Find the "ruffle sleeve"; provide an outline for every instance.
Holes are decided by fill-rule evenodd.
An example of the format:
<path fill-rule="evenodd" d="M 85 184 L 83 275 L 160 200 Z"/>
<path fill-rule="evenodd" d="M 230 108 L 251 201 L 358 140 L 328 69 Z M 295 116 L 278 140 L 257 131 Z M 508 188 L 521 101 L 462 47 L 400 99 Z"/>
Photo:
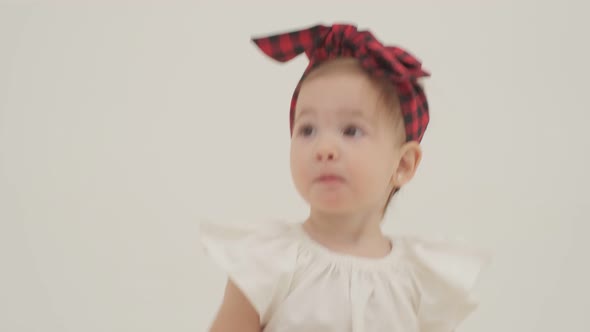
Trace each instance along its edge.
<path fill-rule="evenodd" d="M 199 233 L 200 241 L 206 254 L 211 258 L 214 263 L 227 273 L 229 278 L 244 294 L 259 314 L 262 324 L 266 323 L 272 313 L 272 308 L 287 294 L 295 266 L 297 254 L 297 243 L 292 233 L 292 228 L 285 224 L 277 223 L 271 223 L 252 226 L 241 226 L 206 222 L 200 224 Z"/>
<path fill-rule="evenodd" d="M 421 332 L 450 332 L 455 331 L 458 325 L 477 308 L 478 302 L 471 296 L 471 291 L 478 280 L 481 272 L 491 261 L 489 254 L 454 243 L 439 241 L 429 241 L 413 239 L 410 243 L 410 254 L 414 273 L 419 290 L 418 320 Z"/>

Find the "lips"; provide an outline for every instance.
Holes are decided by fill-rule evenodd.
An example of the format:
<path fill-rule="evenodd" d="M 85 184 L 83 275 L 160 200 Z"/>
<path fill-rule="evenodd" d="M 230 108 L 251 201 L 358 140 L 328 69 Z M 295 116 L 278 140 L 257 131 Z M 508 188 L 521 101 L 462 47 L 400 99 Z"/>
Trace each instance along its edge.
<path fill-rule="evenodd" d="M 338 175 L 334 174 L 323 174 L 319 176 L 316 181 L 324 183 L 330 183 L 339 182 L 343 182 L 344 180 L 344 178 Z"/>

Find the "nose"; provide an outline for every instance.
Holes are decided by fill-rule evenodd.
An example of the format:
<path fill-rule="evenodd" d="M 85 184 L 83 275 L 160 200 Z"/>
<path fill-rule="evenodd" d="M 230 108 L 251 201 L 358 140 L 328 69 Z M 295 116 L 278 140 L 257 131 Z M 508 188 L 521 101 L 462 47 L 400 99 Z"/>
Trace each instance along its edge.
<path fill-rule="evenodd" d="M 333 161 L 338 159 L 339 155 L 337 147 L 335 142 L 331 142 L 327 140 L 324 140 L 318 144 L 316 150 L 316 160 L 321 162 L 328 161 Z"/>

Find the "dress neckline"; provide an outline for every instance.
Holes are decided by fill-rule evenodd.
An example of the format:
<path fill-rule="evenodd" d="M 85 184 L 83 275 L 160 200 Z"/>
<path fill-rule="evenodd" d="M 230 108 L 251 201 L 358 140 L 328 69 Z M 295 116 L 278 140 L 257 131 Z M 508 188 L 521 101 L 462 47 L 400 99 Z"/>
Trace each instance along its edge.
<path fill-rule="evenodd" d="M 356 268 L 365 269 L 390 269 L 393 263 L 398 260 L 401 255 L 403 250 L 400 239 L 386 235 L 384 236 L 390 241 L 391 249 L 385 256 L 379 257 L 367 257 L 337 252 L 328 248 L 315 240 L 304 230 L 303 223 L 295 223 L 296 232 L 297 232 L 305 248 L 312 252 L 317 256 L 327 260 L 334 264 Z"/>

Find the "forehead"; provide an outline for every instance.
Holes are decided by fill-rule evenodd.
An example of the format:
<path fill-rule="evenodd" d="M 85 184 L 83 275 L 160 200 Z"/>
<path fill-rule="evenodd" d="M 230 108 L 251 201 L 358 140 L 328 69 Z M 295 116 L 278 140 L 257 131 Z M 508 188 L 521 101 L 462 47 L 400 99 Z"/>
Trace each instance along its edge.
<path fill-rule="evenodd" d="M 362 113 L 366 115 L 370 115 L 374 114 L 379 105 L 379 98 L 380 92 L 374 81 L 371 80 L 369 76 L 356 62 L 348 61 L 337 61 L 324 65 L 314 71 L 306 78 L 302 84 L 297 101 L 296 108 L 296 114 L 310 112 L 323 112 Z"/>

